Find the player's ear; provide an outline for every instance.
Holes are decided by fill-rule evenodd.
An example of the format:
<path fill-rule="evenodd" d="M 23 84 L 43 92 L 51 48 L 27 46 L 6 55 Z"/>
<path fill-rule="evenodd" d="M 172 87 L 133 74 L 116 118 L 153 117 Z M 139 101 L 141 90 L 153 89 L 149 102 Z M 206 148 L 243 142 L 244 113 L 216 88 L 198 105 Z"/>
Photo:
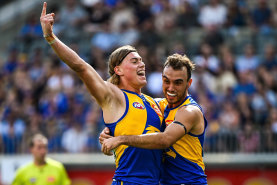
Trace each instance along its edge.
<path fill-rule="evenodd" d="M 122 76 L 123 75 L 123 71 L 121 67 L 122 66 L 115 66 L 114 70 L 117 75 Z"/>
<path fill-rule="evenodd" d="M 188 87 L 190 87 L 192 83 L 192 79 L 190 78 L 188 82 Z"/>

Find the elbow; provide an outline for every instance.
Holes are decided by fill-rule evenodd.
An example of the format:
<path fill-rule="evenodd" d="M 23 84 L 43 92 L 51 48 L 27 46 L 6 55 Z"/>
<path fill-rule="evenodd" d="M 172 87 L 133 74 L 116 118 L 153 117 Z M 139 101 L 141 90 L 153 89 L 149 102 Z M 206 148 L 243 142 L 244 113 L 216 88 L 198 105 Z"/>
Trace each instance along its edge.
<path fill-rule="evenodd" d="M 90 72 L 89 69 L 89 68 L 86 63 L 80 63 L 79 65 L 75 65 L 73 69 L 78 75 L 78 76 L 83 77 L 87 76 Z"/>

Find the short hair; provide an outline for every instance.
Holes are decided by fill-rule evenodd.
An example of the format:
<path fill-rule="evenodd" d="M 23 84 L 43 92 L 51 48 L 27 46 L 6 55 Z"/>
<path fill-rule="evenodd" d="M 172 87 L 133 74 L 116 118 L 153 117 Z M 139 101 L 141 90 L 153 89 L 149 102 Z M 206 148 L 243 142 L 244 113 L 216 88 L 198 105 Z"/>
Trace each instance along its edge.
<path fill-rule="evenodd" d="M 109 58 L 108 63 L 108 67 L 110 78 L 109 77 L 108 81 L 115 85 L 119 85 L 120 80 L 119 76 L 115 73 L 114 68 L 122 63 L 122 62 L 127 55 L 132 52 L 137 52 L 137 51 L 134 47 L 129 45 L 125 45 L 125 46 L 120 47 L 114 51 L 112 53 Z"/>
<path fill-rule="evenodd" d="M 166 62 L 164 63 L 163 70 L 166 67 L 171 67 L 175 70 L 181 70 L 184 66 L 187 70 L 188 77 L 187 81 L 189 81 L 191 77 L 192 71 L 193 70 L 195 69 L 195 64 L 185 55 L 181 56 L 183 55 L 178 54 L 174 54 L 169 56 L 168 55 Z"/>
<path fill-rule="evenodd" d="M 31 148 L 34 146 L 35 142 L 35 141 L 39 140 L 43 141 L 47 144 L 48 144 L 48 140 L 44 135 L 40 134 L 35 134 L 30 141 L 29 146 Z"/>

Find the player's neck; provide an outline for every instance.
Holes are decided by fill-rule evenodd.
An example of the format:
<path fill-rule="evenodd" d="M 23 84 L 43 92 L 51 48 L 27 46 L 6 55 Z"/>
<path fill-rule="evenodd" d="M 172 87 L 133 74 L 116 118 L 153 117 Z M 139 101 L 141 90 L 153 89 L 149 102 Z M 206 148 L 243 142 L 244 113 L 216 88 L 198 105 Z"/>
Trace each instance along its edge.
<path fill-rule="evenodd" d="M 46 164 L 46 160 L 45 159 L 41 160 L 36 160 L 35 158 L 34 163 L 36 166 L 44 166 Z"/>
<path fill-rule="evenodd" d="M 177 102 L 179 103 L 174 103 L 172 104 L 168 103 L 168 108 L 175 108 L 181 105 L 182 102 Z"/>
<path fill-rule="evenodd" d="M 138 94 L 141 94 L 141 87 L 134 87 L 128 84 L 125 84 L 121 83 L 117 86 L 121 89 L 122 89 L 134 92 Z"/>
<path fill-rule="evenodd" d="M 168 108 L 175 108 L 181 105 L 184 101 L 188 95 L 188 93 L 184 93 L 187 95 L 185 96 L 184 97 L 181 101 L 174 103 L 170 104 L 168 101 Z"/>

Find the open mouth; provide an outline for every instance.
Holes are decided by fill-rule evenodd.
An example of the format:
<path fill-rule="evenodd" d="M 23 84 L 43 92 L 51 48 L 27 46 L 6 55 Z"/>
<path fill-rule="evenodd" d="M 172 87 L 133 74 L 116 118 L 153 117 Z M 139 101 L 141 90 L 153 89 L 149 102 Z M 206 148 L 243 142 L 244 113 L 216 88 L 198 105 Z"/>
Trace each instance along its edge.
<path fill-rule="evenodd" d="M 139 71 L 138 70 L 137 75 L 141 76 L 145 76 L 145 71 Z"/>
<path fill-rule="evenodd" d="M 167 92 L 167 95 L 173 97 L 178 96 L 176 94 Z"/>

